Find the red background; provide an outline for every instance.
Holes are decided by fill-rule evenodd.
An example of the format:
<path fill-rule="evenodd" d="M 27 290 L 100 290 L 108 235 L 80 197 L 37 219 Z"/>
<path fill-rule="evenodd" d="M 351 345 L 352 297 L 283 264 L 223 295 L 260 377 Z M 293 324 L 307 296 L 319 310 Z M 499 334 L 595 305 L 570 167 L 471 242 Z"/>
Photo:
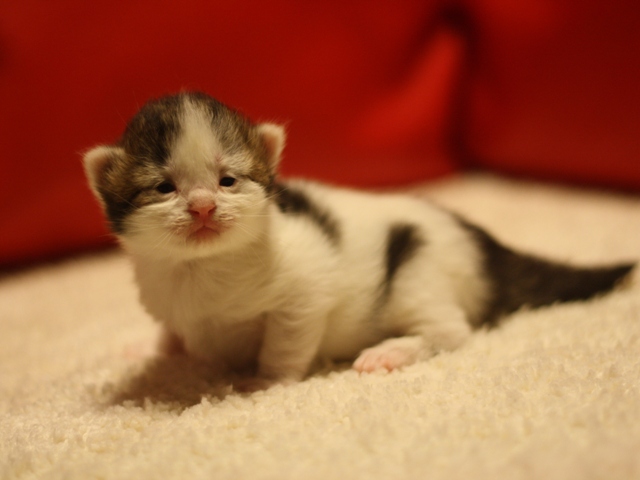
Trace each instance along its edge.
<path fill-rule="evenodd" d="M 96 144 L 116 141 L 129 117 L 149 98 L 184 89 L 203 90 L 257 119 L 286 123 L 289 136 L 282 172 L 358 186 L 394 185 L 425 180 L 473 167 L 533 177 L 636 190 L 640 187 L 640 3 L 635 1 L 475 0 L 454 2 L 415 0 L 372 0 L 304 2 L 289 0 L 257 1 L 112 1 L 108 3 L 67 0 L 48 2 L 26 0 L 0 4 L 0 178 L 0 265 L 13 265 L 97 246 L 109 241 L 102 216 L 85 183 L 80 160 L 82 151 Z"/>

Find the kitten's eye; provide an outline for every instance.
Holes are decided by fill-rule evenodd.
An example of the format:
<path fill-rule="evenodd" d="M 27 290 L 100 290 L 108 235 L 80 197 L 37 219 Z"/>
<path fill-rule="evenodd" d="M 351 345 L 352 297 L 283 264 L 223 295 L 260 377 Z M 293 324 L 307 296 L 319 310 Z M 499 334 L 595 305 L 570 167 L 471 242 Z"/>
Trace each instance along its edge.
<path fill-rule="evenodd" d="M 158 185 L 156 188 L 157 191 L 162 194 L 167 194 L 176 191 L 176 186 L 172 183 L 168 181 L 165 181 Z"/>
<path fill-rule="evenodd" d="M 219 182 L 219 185 L 223 187 L 230 187 L 234 185 L 236 181 L 236 179 L 232 177 L 222 177 Z"/>

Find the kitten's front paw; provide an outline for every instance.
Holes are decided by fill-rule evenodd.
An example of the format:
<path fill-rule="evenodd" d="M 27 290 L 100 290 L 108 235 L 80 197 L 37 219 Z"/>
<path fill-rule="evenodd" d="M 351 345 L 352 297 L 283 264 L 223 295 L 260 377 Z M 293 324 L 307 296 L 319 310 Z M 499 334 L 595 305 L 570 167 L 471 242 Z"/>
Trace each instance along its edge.
<path fill-rule="evenodd" d="M 379 370 L 391 371 L 398 368 L 414 363 L 415 359 L 415 355 L 411 352 L 398 348 L 392 348 L 382 345 L 363 350 L 354 363 L 353 368 L 357 371 L 370 373 Z"/>

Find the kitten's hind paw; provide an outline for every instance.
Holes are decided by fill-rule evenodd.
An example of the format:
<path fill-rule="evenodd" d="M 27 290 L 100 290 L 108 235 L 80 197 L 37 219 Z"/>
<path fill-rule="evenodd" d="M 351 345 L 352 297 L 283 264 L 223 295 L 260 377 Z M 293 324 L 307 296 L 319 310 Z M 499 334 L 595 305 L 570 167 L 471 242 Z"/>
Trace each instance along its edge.
<path fill-rule="evenodd" d="M 387 340 L 373 347 L 363 350 L 352 366 L 356 371 L 369 373 L 379 370 L 385 370 L 390 371 L 415 363 L 423 347 L 423 342 L 421 337 L 402 337 Z"/>

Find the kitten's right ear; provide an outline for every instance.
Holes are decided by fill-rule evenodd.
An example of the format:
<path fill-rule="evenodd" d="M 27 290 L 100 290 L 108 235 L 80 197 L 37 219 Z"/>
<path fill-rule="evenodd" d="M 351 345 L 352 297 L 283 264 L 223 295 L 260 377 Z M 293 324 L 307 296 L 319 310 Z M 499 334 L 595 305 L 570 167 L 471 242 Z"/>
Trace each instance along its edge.
<path fill-rule="evenodd" d="M 99 186 L 103 177 L 105 169 L 115 158 L 121 158 L 124 154 L 124 150 L 118 147 L 101 145 L 93 148 L 84 154 L 83 159 L 85 172 L 90 186 L 96 197 L 102 202 Z"/>
<path fill-rule="evenodd" d="M 257 125 L 257 130 L 262 139 L 267 150 L 269 164 L 272 170 L 276 170 L 281 159 L 282 152 L 284 148 L 286 136 L 284 127 L 280 125 L 272 123 L 262 123 Z"/>

